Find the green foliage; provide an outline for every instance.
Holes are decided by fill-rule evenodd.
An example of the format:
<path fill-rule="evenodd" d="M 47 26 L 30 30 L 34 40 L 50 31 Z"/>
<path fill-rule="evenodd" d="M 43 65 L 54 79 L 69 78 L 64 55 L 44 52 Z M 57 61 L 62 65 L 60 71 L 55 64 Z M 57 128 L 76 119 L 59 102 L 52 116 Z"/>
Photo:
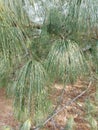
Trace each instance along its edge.
<path fill-rule="evenodd" d="M 31 126 L 31 120 L 29 119 L 25 121 L 23 125 L 20 129 L 21 130 L 30 130 Z"/>
<path fill-rule="evenodd" d="M 24 113 L 25 116 L 26 114 L 28 118 L 32 112 L 32 111 L 36 113 L 36 111 L 41 111 L 43 115 L 45 112 L 45 110 L 49 111 L 49 108 L 47 96 L 49 95 L 47 95 L 48 87 L 47 89 L 48 82 L 48 78 L 45 70 L 41 64 L 41 63 L 38 62 L 34 60 L 30 60 L 21 68 L 17 81 L 15 82 L 14 89 L 14 99 L 15 99 L 14 103 L 16 111 L 16 116 L 18 113 L 18 118 L 22 119 L 21 114 L 19 113 Z M 47 103 L 46 101 L 47 98 Z M 22 115 L 23 117 L 23 114 Z"/>
<path fill-rule="evenodd" d="M 0 85 L 5 85 L 4 82 L 8 86 L 9 82 L 14 82 L 14 88 L 12 83 L 11 92 L 9 88 L 10 95 L 13 95 L 14 101 L 14 106 L 15 114 L 22 122 L 27 120 L 24 124 L 21 130 L 29 130 L 32 123 L 28 119 L 30 116 L 36 124 L 41 123 L 44 118 L 48 115 L 52 108 L 49 100 L 49 96 L 48 92 L 50 80 L 55 81 L 53 80 L 59 79 L 63 81 L 63 83 L 74 83 L 78 77 L 81 77 L 88 73 L 88 69 L 89 67 L 92 75 L 93 70 L 92 65 L 94 68 L 94 74 L 98 76 L 98 32 L 98 6 L 98 0 L 74 0 L 58 1 L 58 3 L 55 1 L 47 1 L 45 2 L 41 1 L 41 5 L 45 11 L 39 17 L 43 16 L 45 13 L 44 20 L 44 24 L 40 25 L 31 21 L 30 21 L 29 17 L 24 8 L 26 2 L 22 0 L 0 0 Z M 88 102 L 87 109 L 89 114 L 95 113 L 94 104 Z M 91 50 L 88 54 L 82 51 L 82 48 L 89 44 L 91 45 Z M 27 6 L 30 6 L 26 9 L 32 9 L 37 2 L 29 0 Z M 73 125 L 73 119 L 71 118 L 68 122 L 68 128 L 66 128 L 71 130 Z M 96 127 L 96 121 L 93 117 L 89 117 L 95 125 Z M 35 17 L 39 15 L 35 9 Z M 65 12 L 67 13 L 62 12 L 65 5 Z M 92 130 L 94 128 L 91 122 Z M 86 60 L 85 58 L 83 52 L 86 56 Z M 51 5 L 48 4 L 51 3 Z"/>
<path fill-rule="evenodd" d="M 69 118 L 65 127 L 64 130 L 74 130 L 75 126 L 75 123 L 73 117 Z"/>
<path fill-rule="evenodd" d="M 5 86 L 6 87 L 8 83 L 7 84 L 8 80 L 10 73 L 10 68 L 8 64 L 3 58 L 2 56 L 0 59 L 0 87 L 4 87 Z"/>
<path fill-rule="evenodd" d="M 94 95 L 93 95 L 95 99 L 96 100 L 93 100 L 89 98 L 87 99 L 85 105 L 86 111 L 86 115 L 85 119 L 87 120 L 90 126 L 91 130 L 97 130 L 98 128 L 98 117 L 97 119 L 98 113 L 97 115 L 98 111 L 97 100 L 98 93 L 97 95 L 97 89 Z M 97 85 L 97 87 L 98 87 L 98 86 Z M 95 102 L 94 103 L 94 101 L 95 101 Z"/>
<path fill-rule="evenodd" d="M 91 130 L 97 130 L 98 129 L 98 125 L 96 119 L 90 115 L 87 117 L 87 121 L 89 122 Z"/>
<path fill-rule="evenodd" d="M 49 15 L 48 19 L 47 22 L 48 20 L 47 25 L 47 32 L 50 34 L 59 35 L 63 32 L 62 31 L 64 32 L 63 28 L 64 29 L 63 25 L 64 27 L 64 16 L 58 8 L 57 9 L 53 8 L 55 9 L 51 9 Z"/>
<path fill-rule="evenodd" d="M 93 116 L 96 112 L 97 114 L 97 108 L 96 104 L 92 103 L 89 98 L 86 102 L 86 107 L 87 111 L 86 109 L 87 115 L 92 114 Z"/>
<path fill-rule="evenodd" d="M 68 14 L 66 18 L 68 22 L 67 23 L 66 25 L 72 30 L 70 31 L 75 31 L 73 32 L 80 30 L 78 31 L 89 33 L 91 28 L 94 26 L 97 26 L 95 25 L 98 19 L 97 14 L 96 16 L 98 9 L 96 5 L 97 3 L 98 5 L 98 1 L 96 0 L 95 1 L 91 0 L 85 0 L 87 1 L 81 0 L 75 0 L 71 1 L 71 0 L 67 3 L 69 3 L 69 9 Z"/>
<path fill-rule="evenodd" d="M 0 129 L 3 130 L 13 130 L 12 127 L 5 125 L 7 126 L 4 126 Z"/>
<path fill-rule="evenodd" d="M 8 62 L 13 63 L 12 60 L 13 62 L 13 58 L 15 59 L 16 57 L 20 58 L 20 56 L 22 53 L 23 48 L 25 52 L 26 51 L 25 44 L 24 45 L 24 40 L 23 36 L 22 31 L 19 27 L 15 27 L 19 25 L 13 25 L 16 24 L 15 18 L 16 20 L 15 14 L 11 13 L 13 12 L 5 6 L 5 7 L 4 11 L 0 12 L 1 16 L 2 14 L 2 19 L 4 19 L 0 21 L 0 44 L 1 42 L 0 47 L 0 52 L 3 56 L 6 61 L 8 60 Z"/>
<path fill-rule="evenodd" d="M 40 60 L 46 60 L 44 59 L 48 57 L 47 56 L 50 50 L 52 44 L 50 40 L 50 38 L 46 30 L 46 28 L 45 30 L 43 26 L 42 31 L 40 37 L 38 37 L 32 40 L 31 49 L 31 50 L 33 53 L 34 55 L 35 53 L 35 57 L 36 59 L 36 55 Z"/>
<path fill-rule="evenodd" d="M 60 40 L 56 42 L 55 42 L 52 47 L 50 52 L 49 53 L 46 64 L 46 67 L 52 77 L 53 78 L 57 78 L 57 79 L 59 78 L 63 80 L 64 82 L 66 79 L 67 84 L 69 82 L 73 83 L 77 78 L 85 73 L 87 69 L 87 65 L 86 64 L 85 59 L 82 52 L 80 50 L 79 46 L 74 42 L 69 40 L 65 41 L 64 40 Z"/>
<path fill-rule="evenodd" d="M 95 68 L 97 75 L 98 73 L 98 41 L 96 41 L 96 44 L 94 49 L 93 50 L 94 55 L 93 53 L 93 59 L 95 63 Z"/>

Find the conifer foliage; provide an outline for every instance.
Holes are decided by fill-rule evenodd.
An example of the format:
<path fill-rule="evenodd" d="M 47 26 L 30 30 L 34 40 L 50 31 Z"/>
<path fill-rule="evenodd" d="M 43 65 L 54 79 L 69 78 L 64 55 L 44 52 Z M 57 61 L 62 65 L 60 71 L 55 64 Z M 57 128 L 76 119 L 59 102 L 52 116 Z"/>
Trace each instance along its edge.
<path fill-rule="evenodd" d="M 26 129 L 30 130 L 30 123 L 39 124 L 51 113 L 52 109 L 52 104 L 49 98 L 49 93 L 51 90 L 50 84 L 56 80 L 60 80 L 63 84 L 74 83 L 79 77 L 88 76 L 93 73 L 97 78 L 98 74 L 98 6 L 98 0 L 54 0 L 43 0 L 39 1 L 33 0 L 0 0 L 0 84 L 6 81 L 6 86 L 9 91 L 9 95 L 12 95 L 14 102 L 14 106 L 15 116 L 22 122 L 26 121 L 22 127 L 22 130 L 24 130 L 26 125 Z M 28 122 L 29 128 L 27 125 Z"/>

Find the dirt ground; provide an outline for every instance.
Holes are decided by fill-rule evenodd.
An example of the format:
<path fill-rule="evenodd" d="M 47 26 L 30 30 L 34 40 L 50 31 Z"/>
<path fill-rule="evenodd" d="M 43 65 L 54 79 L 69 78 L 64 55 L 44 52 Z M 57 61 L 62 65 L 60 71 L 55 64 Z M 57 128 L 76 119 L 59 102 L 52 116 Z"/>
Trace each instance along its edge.
<path fill-rule="evenodd" d="M 63 130 L 64 126 L 65 126 L 68 119 L 72 116 L 74 118 L 75 126 L 75 130 L 90 130 L 89 124 L 88 123 L 84 118 L 86 114 L 84 108 L 85 110 L 84 103 L 85 101 L 89 95 L 89 94 L 95 92 L 94 87 L 91 87 L 89 91 L 89 93 L 86 93 L 80 98 L 75 102 L 74 102 L 69 106 L 67 106 L 67 109 L 66 109 L 61 112 L 56 116 L 55 116 L 54 120 L 48 122 L 44 130 Z M 10 126 L 16 130 L 19 124 L 16 120 L 13 115 L 12 103 L 11 99 L 6 98 L 5 89 L 3 88 L 4 89 L 0 89 L 0 130 L 5 126 Z M 66 88 L 64 92 L 63 99 L 61 102 L 61 106 L 60 107 L 65 105 L 65 103 L 69 101 L 78 95 L 83 91 L 85 90 L 88 84 L 89 83 L 81 83 L 81 81 L 77 81 L 79 82 L 74 85 L 75 86 L 66 86 Z M 55 84 L 53 88 L 51 99 L 53 101 L 54 105 L 54 107 L 56 106 L 57 98 L 60 94 L 62 90 L 63 86 L 59 84 Z"/>
<path fill-rule="evenodd" d="M 3 88 L 1 89 L 0 87 L 0 130 L 4 128 L 6 126 L 11 126 L 13 128 L 17 127 L 18 124 L 13 115 L 12 102 L 10 98 L 9 100 L 6 96 L 5 89 Z"/>
<path fill-rule="evenodd" d="M 90 127 L 88 123 L 84 118 L 86 115 L 85 110 L 84 103 L 90 93 L 90 92 L 89 93 L 85 93 L 84 95 L 74 102 L 69 106 L 68 106 L 54 118 L 54 121 L 56 126 L 55 126 L 56 128 L 54 129 L 53 125 L 53 121 L 50 122 L 50 125 L 48 122 L 47 127 L 48 129 L 47 130 L 64 130 L 64 128 L 66 125 L 69 118 L 72 117 L 74 118 L 75 126 L 74 130 L 90 130 Z M 64 94 L 63 99 L 61 103 L 61 107 L 63 107 L 66 103 L 74 98 L 78 95 L 83 91 L 85 90 L 88 85 L 88 83 L 86 83 L 86 82 L 82 84 L 81 81 L 78 81 L 75 85 L 71 86 L 73 85 L 66 86 L 66 88 Z M 52 94 L 53 95 L 55 96 L 52 96 L 52 101 L 54 98 L 54 105 L 56 105 L 55 103 L 57 98 L 60 94 L 63 88 L 63 86 L 59 84 L 55 84 L 54 86 L 54 90 Z M 93 88 L 91 87 L 89 91 L 93 92 Z M 51 128 L 48 128 L 49 127 Z"/>

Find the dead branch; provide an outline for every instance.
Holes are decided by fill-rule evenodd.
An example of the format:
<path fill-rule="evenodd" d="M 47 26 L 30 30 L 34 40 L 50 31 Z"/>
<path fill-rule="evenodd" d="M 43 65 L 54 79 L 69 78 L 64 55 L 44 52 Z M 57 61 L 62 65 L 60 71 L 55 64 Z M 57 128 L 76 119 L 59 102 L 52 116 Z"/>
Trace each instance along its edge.
<path fill-rule="evenodd" d="M 45 125 L 53 118 L 59 113 L 65 109 L 68 109 L 66 107 L 70 105 L 83 95 L 88 91 L 91 86 L 92 82 L 93 81 L 90 81 L 88 86 L 86 90 L 85 90 L 81 93 L 78 95 L 73 99 L 67 102 L 62 108 L 57 111 L 55 111 L 55 112 L 50 115 L 52 116 L 50 116 L 45 120 L 41 126 L 37 126 L 37 127 L 33 129 L 35 130 L 40 130 L 41 127 Z"/>

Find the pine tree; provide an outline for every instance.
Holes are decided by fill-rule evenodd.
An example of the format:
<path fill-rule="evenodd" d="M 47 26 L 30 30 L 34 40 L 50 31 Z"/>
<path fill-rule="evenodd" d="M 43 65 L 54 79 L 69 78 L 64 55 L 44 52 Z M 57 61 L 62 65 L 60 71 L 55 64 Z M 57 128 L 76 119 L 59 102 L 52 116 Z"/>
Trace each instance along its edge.
<path fill-rule="evenodd" d="M 0 85 L 5 84 L 8 90 L 10 95 L 12 94 L 14 100 L 14 104 L 15 114 L 18 119 L 23 122 L 28 119 L 33 118 L 33 123 L 40 124 L 43 119 L 51 112 L 52 108 L 51 100 L 49 102 L 49 90 L 51 90 L 50 84 L 59 79 L 64 85 L 70 83 L 74 83 L 78 77 L 86 76 L 90 76 L 92 73 L 96 75 L 98 74 L 98 10 L 97 6 L 98 4 L 98 0 L 70 0 L 62 1 L 64 0 L 46 1 L 16 0 L 0 0 Z"/>

